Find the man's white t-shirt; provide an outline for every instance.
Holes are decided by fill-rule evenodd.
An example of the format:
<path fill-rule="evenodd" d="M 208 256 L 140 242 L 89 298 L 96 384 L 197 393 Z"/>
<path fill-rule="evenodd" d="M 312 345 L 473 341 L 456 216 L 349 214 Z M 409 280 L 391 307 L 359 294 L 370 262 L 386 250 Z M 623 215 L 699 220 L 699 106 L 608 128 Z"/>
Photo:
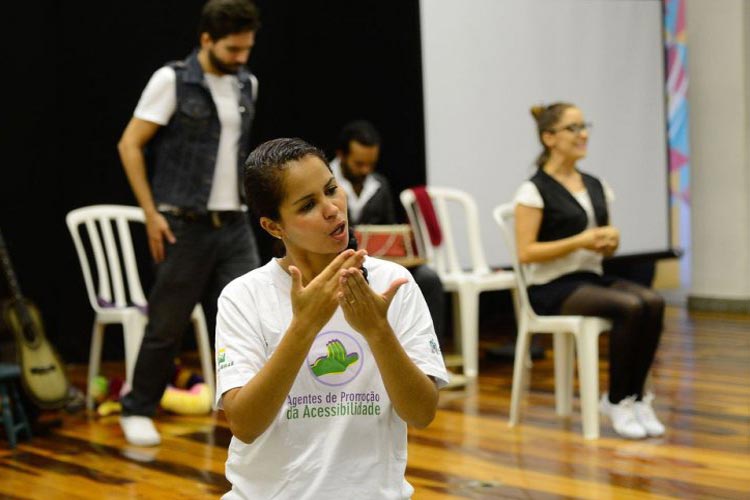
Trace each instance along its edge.
<path fill-rule="evenodd" d="M 239 108 L 239 79 L 234 75 L 224 75 L 220 76 L 206 73 L 204 76 L 218 113 L 221 129 L 215 169 L 207 209 L 212 210 L 240 210 L 237 168 L 237 158 L 241 129 L 241 118 Z M 137 118 L 155 123 L 163 126 L 167 124 L 176 110 L 176 75 L 174 69 L 165 65 L 155 72 L 146 86 L 133 114 Z M 253 92 L 255 92 L 256 81 L 253 76 Z"/>
<path fill-rule="evenodd" d="M 318 334 L 302 367 L 288 367 L 298 372 L 292 388 L 275 420 L 268 429 L 251 444 L 246 444 L 233 437 L 229 446 L 226 475 L 233 487 L 223 498 L 286 499 L 356 498 L 361 499 L 409 499 L 414 490 L 405 479 L 407 447 L 407 425 L 394 411 L 367 341 L 347 323 L 340 308 Z M 221 408 L 221 396 L 230 389 L 243 386 L 263 367 L 273 353 L 291 322 L 291 278 L 275 260 L 234 280 L 224 289 L 219 299 L 216 333 L 217 372 L 217 405 Z M 448 378 L 428 308 L 421 292 L 406 269 L 394 263 L 367 257 L 365 263 L 371 288 L 382 294 L 396 278 L 407 278 L 408 282 L 399 289 L 388 310 L 388 320 L 410 359 L 426 374 L 435 378 L 441 388 Z"/>
<path fill-rule="evenodd" d="M 525 268 L 527 279 L 529 285 L 538 285 L 547 283 L 559 277 L 570 273 L 587 271 L 602 275 L 602 254 L 590 250 L 581 248 L 559 258 L 547 261 L 528 264 Z M 514 198 L 514 203 L 535 208 L 543 209 L 544 201 L 535 184 L 530 181 L 524 181 L 518 189 Z M 588 220 L 586 229 L 595 227 L 595 216 L 592 202 L 587 190 L 576 192 L 571 192 L 571 194 L 586 212 Z M 614 202 L 614 193 L 607 183 L 601 180 L 607 204 Z"/>

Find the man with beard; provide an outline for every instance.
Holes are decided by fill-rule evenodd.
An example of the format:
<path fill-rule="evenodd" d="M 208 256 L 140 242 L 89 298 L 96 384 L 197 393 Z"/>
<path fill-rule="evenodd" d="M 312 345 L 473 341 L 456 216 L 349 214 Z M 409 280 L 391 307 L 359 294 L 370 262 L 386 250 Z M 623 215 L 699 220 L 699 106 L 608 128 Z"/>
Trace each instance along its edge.
<path fill-rule="evenodd" d="M 148 299 L 149 321 L 139 353 L 130 390 L 122 399 L 123 412 L 120 422 L 127 441 L 134 445 L 153 446 L 160 444 L 160 436 L 152 420 L 174 367 L 173 361 L 178 352 L 195 304 L 203 301 L 211 333 L 215 322 L 215 305 L 219 293 L 228 282 L 258 266 L 260 261 L 244 203 L 242 166 L 250 150 L 250 132 L 254 114 L 258 80 L 245 68 L 260 24 L 258 10 L 250 0 L 209 0 L 203 8 L 198 28 L 199 45 L 185 60 L 168 63 L 154 73 L 143 92 L 134 113 L 118 144 L 120 158 L 133 192 L 144 213 L 150 251 L 156 265 L 155 281 Z M 147 166 L 154 171 L 150 184 Z"/>
<path fill-rule="evenodd" d="M 330 166 L 340 185 L 347 192 L 349 222 L 352 227 L 359 224 L 378 225 L 397 224 L 394 197 L 388 181 L 383 175 L 374 171 L 379 158 L 381 141 L 380 135 L 371 122 L 364 120 L 355 120 L 344 125 L 339 134 L 336 147 L 336 157 L 330 162 Z M 426 300 L 438 340 L 442 345 L 445 341 L 445 294 L 442 282 L 436 272 L 427 265 L 416 265 L 408 268 Z M 464 376 L 450 372 L 450 381 L 446 387 L 452 388 L 465 385 L 466 380 Z M 455 362 L 445 363 L 455 367 Z"/>

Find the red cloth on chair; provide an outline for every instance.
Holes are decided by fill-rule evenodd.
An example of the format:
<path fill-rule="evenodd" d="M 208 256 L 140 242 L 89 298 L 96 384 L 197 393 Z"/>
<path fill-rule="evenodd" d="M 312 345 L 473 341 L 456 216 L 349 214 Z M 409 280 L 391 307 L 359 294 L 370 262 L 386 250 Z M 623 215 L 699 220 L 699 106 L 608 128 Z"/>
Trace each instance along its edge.
<path fill-rule="evenodd" d="M 417 203 L 424 219 L 432 245 L 438 247 L 442 241 L 442 235 L 440 225 L 438 220 L 431 200 L 425 186 L 417 186 L 412 188 L 416 198 Z"/>

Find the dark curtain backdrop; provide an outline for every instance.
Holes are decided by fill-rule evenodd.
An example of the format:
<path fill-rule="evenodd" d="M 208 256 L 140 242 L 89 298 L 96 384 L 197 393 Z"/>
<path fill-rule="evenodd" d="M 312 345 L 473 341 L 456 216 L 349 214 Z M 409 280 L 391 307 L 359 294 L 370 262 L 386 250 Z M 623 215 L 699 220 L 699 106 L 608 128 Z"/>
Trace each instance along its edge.
<path fill-rule="evenodd" d="M 63 217 L 73 208 L 100 203 L 135 204 L 118 159 L 115 145 L 150 75 L 166 61 L 185 57 L 196 43 L 195 27 L 203 1 L 179 0 L 112 2 L 70 2 L 48 1 L 14 4 L 6 19 L 4 82 L 9 85 L 0 136 L 4 152 L 0 176 L 0 225 L 22 290 L 42 311 L 46 333 L 67 362 L 87 361 L 93 314 L 86 298 L 81 272 Z M 418 0 L 317 0 L 313 1 L 259 0 L 263 24 L 249 65 L 261 82 L 254 143 L 281 136 L 300 136 L 332 153 L 337 133 L 343 122 L 360 117 L 372 120 L 384 136 L 379 170 L 391 180 L 395 191 L 425 182 L 425 168 Z M 121 336 L 106 336 L 105 357 L 121 356 Z M 269 257 L 269 240 L 259 234 L 264 257 Z M 147 259 L 146 241 L 141 241 L 139 257 Z M 4 280 L 0 280 L 0 296 L 7 297 Z"/>

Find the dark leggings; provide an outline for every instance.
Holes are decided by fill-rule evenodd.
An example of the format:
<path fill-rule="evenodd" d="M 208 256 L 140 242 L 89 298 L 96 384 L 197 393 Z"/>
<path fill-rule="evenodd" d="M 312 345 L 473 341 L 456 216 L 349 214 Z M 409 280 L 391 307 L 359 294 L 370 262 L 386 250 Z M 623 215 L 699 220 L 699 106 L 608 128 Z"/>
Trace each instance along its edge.
<path fill-rule="evenodd" d="M 658 345 L 662 330 L 664 311 L 664 299 L 652 290 L 641 285 L 621 279 L 617 279 L 607 287 L 589 284 L 580 285 L 561 304 L 561 313 L 565 315 L 580 315 L 604 317 L 613 320 L 613 327 L 610 333 L 609 362 L 609 401 L 616 404 L 627 397 L 635 394 L 638 400 L 642 399 L 645 383 Z"/>

